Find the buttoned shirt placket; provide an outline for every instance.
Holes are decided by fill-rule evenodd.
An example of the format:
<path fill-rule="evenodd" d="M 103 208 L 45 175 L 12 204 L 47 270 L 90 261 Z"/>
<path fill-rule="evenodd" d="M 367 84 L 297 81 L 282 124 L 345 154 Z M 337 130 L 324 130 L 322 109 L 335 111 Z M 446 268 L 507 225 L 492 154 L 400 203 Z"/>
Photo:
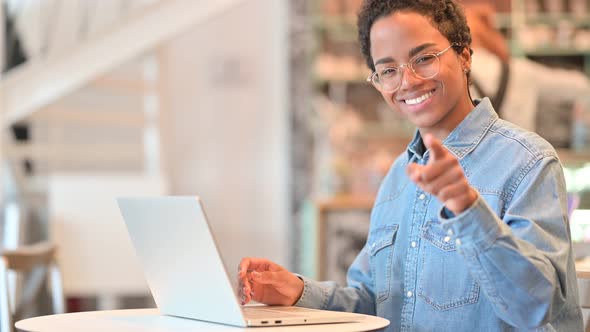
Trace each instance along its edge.
<path fill-rule="evenodd" d="M 425 218 L 429 202 L 431 196 L 414 184 L 415 191 L 411 214 L 411 219 L 409 235 L 409 243 L 410 247 L 407 252 L 406 259 L 406 263 L 403 283 L 405 292 L 404 300 L 402 305 L 401 322 L 401 331 L 410 331 L 412 326 L 414 312 L 415 310 L 417 291 L 417 283 L 418 265 L 420 254 L 420 230 L 424 223 Z M 409 162 L 416 162 L 417 164 L 424 165 L 427 163 L 427 156 L 423 158 L 413 155 Z"/>

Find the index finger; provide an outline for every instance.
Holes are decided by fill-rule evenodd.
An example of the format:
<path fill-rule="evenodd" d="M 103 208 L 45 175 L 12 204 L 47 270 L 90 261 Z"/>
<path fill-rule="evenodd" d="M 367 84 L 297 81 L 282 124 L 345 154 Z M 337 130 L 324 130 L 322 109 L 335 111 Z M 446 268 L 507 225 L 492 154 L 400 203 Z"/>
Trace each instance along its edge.
<path fill-rule="evenodd" d="M 269 271 L 271 268 L 271 263 L 268 259 L 249 257 L 247 257 L 242 259 L 239 265 L 238 271 L 239 277 L 244 277 L 248 271 L 260 271 L 258 272 Z"/>
<path fill-rule="evenodd" d="M 426 134 L 424 138 L 424 144 L 427 149 L 430 150 L 431 158 L 431 160 L 437 160 L 442 158 L 447 152 L 443 145 L 441 144 L 443 143 L 431 134 Z"/>

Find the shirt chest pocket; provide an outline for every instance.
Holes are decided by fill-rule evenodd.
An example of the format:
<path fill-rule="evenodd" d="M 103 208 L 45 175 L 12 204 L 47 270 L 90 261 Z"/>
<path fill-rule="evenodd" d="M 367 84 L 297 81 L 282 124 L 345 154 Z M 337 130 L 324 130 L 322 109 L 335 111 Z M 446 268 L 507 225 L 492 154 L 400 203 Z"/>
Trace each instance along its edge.
<path fill-rule="evenodd" d="M 428 221 L 423 227 L 421 231 L 421 236 L 424 242 L 422 255 L 422 263 L 418 294 L 419 298 L 433 307 L 438 310 L 447 310 L 466 305 L 472 304 L 478 301 L 480 289 L 478 282 L 472 277 L 463 259 L 456 251 L 456 247 L 455 240 L 450 236 L 446 232 L 437 221 Z"/>
<path fill-rule="evenodd" d="M 390 287 L 392 275 L 392 258 L 396 234 L 399 226 L 396 224 L 381 227 L 371 231 L 367 243 L 370 256 L 370 265 L 371 271 L 375 285 L 375 291 L 377 299 L 377 304 L 385 300 L 389 297 Z"/>

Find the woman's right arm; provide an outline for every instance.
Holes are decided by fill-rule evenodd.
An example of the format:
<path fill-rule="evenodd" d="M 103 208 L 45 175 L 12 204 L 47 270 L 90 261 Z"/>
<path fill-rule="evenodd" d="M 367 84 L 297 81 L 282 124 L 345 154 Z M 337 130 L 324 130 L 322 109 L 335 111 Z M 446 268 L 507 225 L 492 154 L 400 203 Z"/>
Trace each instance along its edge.
<path fill-rule="evenodd" d="M 277 264 L 265 259 L 255 258 L 244 258 L 240 264 L 239 271 L 241 304 L 247 303 L 252 299 L 258 302 L 270 305 L 293 305 L 310 308 L 352 312 L 368 314 L 375 314 L 375 306 L 374 293 L 370 274 L 369 257 L 364 247 L 348 270 L 348 287 L 343 287 L 331 281 L 319 282 L 294 274 Z"/>

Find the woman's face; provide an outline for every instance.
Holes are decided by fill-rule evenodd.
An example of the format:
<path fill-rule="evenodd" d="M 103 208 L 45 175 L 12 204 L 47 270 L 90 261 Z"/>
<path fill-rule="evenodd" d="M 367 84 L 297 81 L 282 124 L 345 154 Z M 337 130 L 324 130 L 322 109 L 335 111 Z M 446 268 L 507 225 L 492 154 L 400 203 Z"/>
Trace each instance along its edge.
<path fill-rule="evenodd" d="M 402 79 L 398 90 L 392 93 L 386 92 L 381 92 L 385 100 L 391 108 L 408 118 L 414 125 L 418 127 L 423 135 L 429 132 L 443 140 L 467 115 L 473 107 L 467 91 L 467 79 L 464 70 L 469 69 L 471 60 L 469 52 L 466 48 L 459 56 L 452 48 L 439 56 L 440 69 L 437 75 L 428 79 L 422 79 L 415 76 L 409 68 L 403 68 Z M 370 35 L 371 45 L 371 53 L 377 72 L 388 67 L 396 67 L 407 63 L 417 55 L 437 53 L 447 48 L 450 44 L 446 37 L 437 30 L 426 17 L 414 12 L 398 12 L 379 19 L 373 24 Z"/>

